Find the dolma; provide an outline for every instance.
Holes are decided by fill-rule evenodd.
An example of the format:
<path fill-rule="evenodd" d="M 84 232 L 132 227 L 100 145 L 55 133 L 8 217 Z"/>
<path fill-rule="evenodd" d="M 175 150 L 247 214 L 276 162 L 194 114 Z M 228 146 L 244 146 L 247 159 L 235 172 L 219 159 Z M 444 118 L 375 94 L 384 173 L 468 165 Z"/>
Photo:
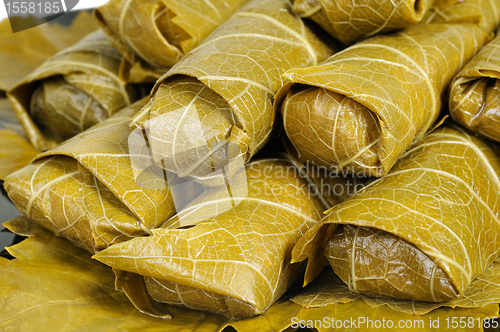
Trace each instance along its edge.
<path fill-rule="evenodd" d="M 95 10 L 95 15 L 102 29 L 113 44 L 123 56 L 123 61 L 120 73 L 124 80 L 130 82 L 154 82 L 186 54 L 193 49 L 214 30 L 242 6 L 248 0 L 234 0 L 230 1 L 218 0 L 190 0 L 186 1 L 164 0 L 112 0 Z"/>
<path fill-rule="evenodd" d="M 500 37 L 497 37 L 483 48 L 476 57 L 471 60 L 454 79 L 450 89 L 449 109 L 452 117 L 460 124 L 478 134 L 495 141 L 500 141 L 500 114 L 498 110 L 500 106 L 500 83 L 498 79 L 500 76 Z"/>
<path fill-rule="evenodd" d="M 76 15 L 71 25 L 65 28 L 59 24 L 52 22 L 34 27 L 28 30 L 12 33 L 10 22 L 6 19 L 0 22 L 0 96 L 33 71 L 50 57 L 62 50 L 71 46 L 90 33 L 99 28 L 90 13 L 83 11 Z"/>
<path fill-rule="evenodd" d="M 261 313 L 282 296 L 285 292 L 300 275 L 304 264 L 290 264 L 290 252 L 298 238 L 321 218 L 324 207 L 307 180 L 301 174 L 293 160 L 285 156 L 252 161 L 231 178 L 231 191 L 224 186 L 215 188 L 202 194 L 176 216 L 157 229 L 152 229 L 152 236 L 133 239 L 110 247 L 93 257 L 117 270 L 144 276 L 143 286 L 154 300 L 178 306 L 217 313 L 231 319 L 250 317 Z M 139 288 L 137 280 L 133 285 L 127 285 L 129 289 Z M 339 183 L 345 180 L 338 178 Z"/>
<path fill-rule="evenodd" d="M 500 249 L 499 235 L 500 223 L 498 216 L 500 209 L 498 196 L 500 184 L 499 176 L 500 158 L 496 147 L 458 127 L 450 125 L 438 129 L 425 137 L 405 153 L 388 175 L 371 183 L 340 204 L 332 208 L 328 215 L 306 233 L 293 249 L 292 262 L 298 262 L 309 258 L 305 282 L 311 281 L 323 267 L 327 259 L 336 272 L 352 291 L 371 296 L 437 302 L 453 299 L 463 295 L 475 278 L 483 273 L 499 255 Z"/>
<path fill-rule="evenodd" d="M 131 103 L 137 99 L 139 92 L 133 87 L 122 82 L 117 75 L 121 59 L 120 55 L 106 39 L 102 33 L 98 31 L 89 35 L 73 46 L 60 52 L 49 59 L 9 91 L 7 95 L 18 118 L 23 126 L 30 141 L 36 149 L 45 151 L 53 147 L 62 141 L 69 138 L 102 121 Z"/>
<path fill-rule="evenodd" d="M 306 26 L 300 18 L 291 13 L 291 6 L 288 0 L 253 0 L 212 33 L 201 45 L 186 56 L 158 81 L 153 89 L 151 102 L 134 119 L 132 124 L 148 131 L 152 152 L 157 164 L 180 177 L 192 177 L 204 184 L 212 186 L 224 184 L 223 176 L 218 171 L 224 168 L 228 178 L 257 152 L 271 137 L 275 115 L 272 104 L 274 95 L 283 84 L 282 74 L 288 69 L 316 64 L 326 59 L 333 51 Z"/>
<path fill-rule="evenodd" d="M 285 76 L 293 82 L 279 92 L 278 99 L 284 98 L 281 109 L 285 131 L 299 153 L 301 159 L 317 165 L 347 170 L 354 173 L 379 177 L 387 174 L 396 161 L 413 142 L 421 138 L 439 117 L 444 96 L 449 85 L 456 74 L 479 50 L 489 39 L 476 24 L 428 24 L 408 28 L 400 32 L 373 37 L 348 48 L 331 57 L 323 65 L 286 71 Z"/>
<path fill-rule="evenodd" d="M 442 322 L 446 317 L 462 317 L 478 322 L 493 322 L 487 319 L 498 316 L 498 305 L 491 304 L 471 309 L 456 309 L 444 308 L 438 309 L 424 316 L 403 313 L 385 306 L 370 306 L 361 300 L 355 300 L 346 304 L 333 303 L 322 307 L 306 309 L 300 304 L 284 299 L 279 300 L 262 315 L 249 319 L 237 321 L 230 321 L 221 316 L 182 308 L 168 306 L 172 319 L 158 318 L 146 315 L 135 309 L 126 296 L 121 292 L 114 289 L 115 276 L 110 268 L 92 259 L 89 254 L 65 240 L 56 236 L 24 218 L 17 218 L 3 224 L 14 232 L 30 237 L 6 250 L 17 259 L 9 260 L 0 257 L 0 303 L 4 304 L 3 313 L 0 317 L 0 329 L 7 330 L 68 332 L 89 329 L 95 332 L 115 330 L 159 332 L 168 331 L 199 332 L 252 332 L 285 331 L 298 318 L 306 322 L 329 317 L 334 313 L 337 320 L 349 320 L 363 317 L 373 320 L 383 317 L 387 320 L 435 321 L 439 318 Z M 468 331 L 483 331 L 477 322 L 473 328 L 469 325 Z M 310 291 L 306 289 L 304 297 L 311 296 Z M 320 327 L 319 332 L 332 330 Z"/>
<path fill-rule="evenodd" d="M 364 38 L 378 34 L 393 31 L 413 25 L 421 21 L 434 1 L 430 0 L 385 0 L 381 1 L 373 0 L 369 1 L 363 0 L 296 0 L 293 5 L 293 9 L 295 13 L 304 18 L 310 18 L 321 26 L 333 36 L 345 44 L 350 45 Z"/>
<path fill-rule="evenodd" d="M 175 214 L 176 210 L 172 192 L 166 183 L 161 186 L 145 186 L 145 181 L 138 181 L 138 176 L 134 171 L 129 149 L 129 138 L 132 132 L 128 125 L 133 115 L 140 110 L 147 100 L 143 99 L 118 113 L 101 123 L 65 142 L 56 148 L 38 156 L 33 163 L 10 175 L 5 180 L 5 188 L 9 196 L 19 210 L 27 216 L 46 228 L 92 253 L 99 251 L 114 243 L 149 233 L 149 229 L 158 227 Z M 145 169 L 140 175 L 144 179 L 157 177 L 153 171 Z M 187 190 L 183 193 L 187 199 L 192 195 L 197 195 L 194 187 L 192 191 Z"/>

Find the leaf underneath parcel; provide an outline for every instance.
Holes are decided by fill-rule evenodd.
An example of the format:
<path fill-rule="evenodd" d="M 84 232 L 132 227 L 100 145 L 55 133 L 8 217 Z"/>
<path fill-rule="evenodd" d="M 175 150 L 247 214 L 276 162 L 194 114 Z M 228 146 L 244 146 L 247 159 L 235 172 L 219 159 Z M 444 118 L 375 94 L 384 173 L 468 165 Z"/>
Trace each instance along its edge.
<path fill-rule="evenodd" d="M 0 140 L 2 144 L 0 147 L 0 180 L 4 180 L 6 176 L 29 164 L 31 160 L 37 156 L 41 152 L 37 150 L 24 138 L 14 131 L 13 130 L 0 130 Z"/>
<path fill-rule="evenodd" d="M 229 321 L 219 316 L 171 307 L 172 319 L 161 319 L 142 314 L 137 311 L 122 292 L 114 290 L 114 275 L 111 269 L 91 259 L 88 253 L 65 240 L 56 236 L 24 217 L 20 217 L 4 224 L 13 231 L 31 237 L 7 250 L 18 259 L 10 260 L 0 258 L 0 305 L 3 309 L 0 318 L 0 329 L 7 331 L 109 331 L 146 331 L 150 332 L 163 331 L 203 332 L 230 331 L 230 326 L 239 332 L 254 331 L 283 331 L 291 325 L 293 316 L 297 320 L 322 320 L 325 316 L 343 320 L 360 317 L 375 319 L 382 317 L 396 321 L 406 319 L 414 321 L 423 319 L 425 330 L 430 330 L 428 324 L 430 317 L 434 320 L 440 317 L 442 325 L 446 317 L 466 317 L 481 318 L 498 316 L 498 305 L 489 305 L 474 309 L 438 309 L 427 315 L 419 317 L 400 313 L 385 306 L 373 308 L 359 299 L 347 304 L 333 304 L 320 308 L 305 309 L 292 301 L 280 300 L 262 315 L 250 319 L 238 321 Z M 317 331 L 333 331 L 337 330 L 318 326 Z"/>

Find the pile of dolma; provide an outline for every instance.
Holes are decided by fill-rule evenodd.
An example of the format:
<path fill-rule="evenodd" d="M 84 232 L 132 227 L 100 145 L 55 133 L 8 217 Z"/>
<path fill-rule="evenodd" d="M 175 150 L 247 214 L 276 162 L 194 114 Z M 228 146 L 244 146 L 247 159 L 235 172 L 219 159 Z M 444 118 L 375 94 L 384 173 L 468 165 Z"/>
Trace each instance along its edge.
<path fill-rule="evenodd" d="M 500 288 L 500 120 L 497 108 L 499 38 L 493 38 L 500 24 L 500 0 L 400 0 L 396 1 L 268 0 L 161 0 L 113 0 L 93 11 L 101 30 L 94 32 L 94 20 L 84 33 L 68 33 L 90 18 L 83 13 L 65 33 L 60 43 L 23 67 L 29 47 L 13 47 L 12 39 L 0 39 L 0 58 L 16 64 L 0 73 L 0 179 L 10 199 L 24 216 L 3 223 L 11 231 L 29 238 L 7 249 L 14 260 L 0 259 L 0 329 L 72 331 L 88 330 L 279 331 L 308 327 L 318 331 L 371 330 L 369 325 L 353 327 L 325 323 L 325 319 L 350 321 L 362 318 L 410 322 L 422 330 L 456 330 L 445 318 L 463 317 L 468 331 L 496 325 L 489 319 L 499 316 Z M 20 35 L 19 40 L 30 43 L 30 36 Z M 440 326 L 430 326 L 432 320 L 441 320 Z"/>
<path fill-rule="evenodd" d="M 301 159 L 309 161 L 317 165 L 346 169 L 353 173 L 380 177 L 387 174 L 399 157 L 417 140 L 421 139 L 439 117 L 443 104 L 447 104 L 446 93 L 451 82 L 461 69 L 491 38 L 489 34 L 496 30 L 500 21 L 500 1 L 484 1 L 474 0 L 466 4 L 475 3 L 477 8 L 475 16 L 469 17 L 470 13 L 464 13 L 464 17 L 451 16 L 446 18 L 447 8 L 443 9 L 446 20 L 441 16 L 433 17 L 427 24 L 411 27 L 392 34 L 376 36 L 349 47 L 331 57 L 319 66 L 288 70 L 285 75 L 293 84 L 286 85 L 279 93 L 279 98 L 284 100 L 281 109 L 286 133 L 298 151 Z M 311 144 L 317 148 L 310 149 Z"/>

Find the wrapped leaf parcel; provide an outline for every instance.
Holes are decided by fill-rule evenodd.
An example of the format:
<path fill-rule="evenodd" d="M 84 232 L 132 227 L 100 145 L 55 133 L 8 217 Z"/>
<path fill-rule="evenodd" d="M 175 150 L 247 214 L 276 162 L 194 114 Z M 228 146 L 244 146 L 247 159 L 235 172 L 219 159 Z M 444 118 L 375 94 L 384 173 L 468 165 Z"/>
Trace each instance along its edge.
<path fill-rule="evenodd" d="M 479 54 L 470 61 L 455 78 L 451 86 L 450 93 L 449 108 L 452 116 L 457 122 L 476 133 L 495 141 L 500 141 L 500 70 L 500 37 L 497 37 L 480 51 Z"/>
<path fill-rule="evenodd" d="M 132 123 L 148 131 L 153 155 L 158 165 L 182 177 L 190 176 L 207 185 L 220 185 L 224 183 L 221 177 L 213 176 L 213 172 L 224 167 L 229 175 L 252 157 L 271 137 L 275 116 L 272 105 L 274 96 L 283 83 L 282 75 L 287 69 L 317 64 L 325 59 L 334 52 L 306 27 L 301 19 L 291 13 L 291 6 L 288 0 L 255 0 L 250 2 L 217 29 L 199 46 L 180 61 L 156 83 L 151 101 L 134 119 Z"/>
<path fill-rule="evenodd" d="M 122 78 L 129 82 L 154 82 L 186 54 L 193 49 L 206 37 L 244 4 L 248 0 L 234 0 L 230 1 L 218 0 L 185 0 L 181 1 L 169 0 L 112 0 L 95 10 L 96 17 L 106 35 L 123 56 L 123 61 L 120 73 Z"/>
<path fill-rule="evenodd" d="M 474 24 L 429 24 L 408 28 L 398 33 L 370 38 L 334 55 L 320 66 L 290 70 L 284 75 L 295 84 L 288 92 L 281 108 L 286 133 L 298 151 L 301 159 L 317 165 L 348 169 L 354 173 L 379 177 L 387 174 L 396 161 L 415 140 L 421 138 L 437 119 L 440 113 L 443 93 L 453 78 L 467 61 L 471 59 L 487 40 L 483 32 Z M 284 95 L 287 89 L 279 92 Z"/>
<path fill-rule="evenodd" d="M 141 100 L 101 123 L 65 142 L 54 149 L 38 156 L 32 164 L 8 176 L 5 181 L 5 189 L 17 208 L 27 216 L 46 228 L 92 253 L 105 248 L 111 244 L 146 234 L 150 228 L 158 227 L 175 214 L 176 210 L 171 191 L 166 183 L 157 187 L 141 185 L 146 181 L 137 181 L 137 175 L 134 171 L 129 151 L 129 138 L 132 130 L 127 126 L 133 116 L 145 104 L 146 100 Z M 152 171 L 144 170 L 142 178 L 156 178 Z M 188 198 L 197 194 L 194 189 L 183 193 Z"/>
<path fill-rule="evenodd" d="M 293 69 L 286 72 L 284 76 L 293 82 L 278 92 L 278 100 L 285 98 L 281 108 L 285 130 L 303 160 L 319 165 L 349 170 L 354 173 L 379 177 L 387 174 L 396 161 L 413 142 L 421 138 L 438 118 L 448 86 L 459 71 L 481 48 L 490 38 L 500 21 L 500 1 L 483 1 L 475 0 L 443 5 L 428 18 L 429 24 L 414 26 L 393 34 L 376 36 L 352 46 L 332 56 L 320 66 Z"/>
<path fill-rule="evenodd" d="M 311 19 L 320 25 L 333 36 L 345 44 L 350 45 L 364 38 L 377 34 L 393 31 L 413 25 L 421 21 L 434 0 L 381 0 L 361 1 L 357 0 L 351 1 L 325 0 L 296 0 L 293 5 L 293 9 L 295 13 L 302 17 Z"/>
<path fill-rule="evenodd" d="M 45 62 L 8 92 L 8 96 L 13 108 L 27 135 L 34 147 L 40 150 L 47 150 L 64 140 L 69 138 L 104 120 L 137 99 L 139 93 L 132 86 L 126 85 L 117 76 L 121 59 L 120 55 L 106 39 L 101 32 L 96 32 L 89 35 L 73 46 L 58 53 Z"/>
<path fill-rule="evenodd" d="M 372 296 L 438 302 L 455 298 L 463 294 L 472 281 L 486 270 L 500 253 L 499 187 L 500 158 L 496 147 L 454 126 L 439 128 L 414 145 L 398 162 L 388 175 L 370 184 L 342 203 L 333 208 L 323 220 L 311 228 L 298 242 L 293 252 L 293 263 L 309 259 L 305 283 L 310 282 L 324 265 L 326 258 L 334 270 L 353 291 Z"/>
<path fill-rule="evenodd" d="M 293 320 L 299 318 L 304 325 L 327 316 L 339 320 L 365 318 L 373 320 L 383 317 L 387 320 L 397 321 L 403 319 L 427 328 L 429 320 L 445 319 L 450 316 L 461 317 L 478 322 L 491 322 L 489 318 L 498 316 L 498 305 L 485 305 L 480 308 L 468 309 L 438 309 L 425 316 L 416 316 L 399 312 L 385 306 L 377 307 L 370 306 L 361 300 L 355 300 L 346 304 L 334 303 L 323 307 L 306 309 L 296 303 L 282 299 L 269 308 L 264 314 L 250 319 L 235 321 L 230 321 L 221 316 L 168 306 L 172 319 L 157 318 L 138 312 L 123 293 L 114 289 L 115 276 L 110 268 L 90 258 L 89 254 L 24 218 L 18 218 L 3 224 L 12 231 L 30 237 L 21 243 L 6 249 L 17 259 L 9 260 L 0 257 L 0 303 L 5 304 L 0 319 L 0 329 L 7 330 L 69 332 L 89 329 L 95 332 L 114 330 L 160 332 L 169 331 L 198 332 L 218 332 L 225 331 L 252 332 L 283 331 L 288 327 L 298 323 Z M 482 331 L 480 324 L 475 323 L 474 327 L 469 326 L 468 331 Z M 319 326 L 318 331 L 333 331 Z M 443 327 L 441 331 L 452 331 Z"/>
<path fill-rule="evenodd" d="M 298 238 L 310 227 L 318 222 L 324 209 L 320 199 L 312 193 L 310 185 L 289 157 L 253 161 L 233 176 L 228 186 L 217 187 L 202 194 L 177 215 L 158 229 L 152 229 L 152 236 L 133 239 L 110 247 L 98 253 L 94 258 L 114 268 L 144 276 L 145 289 L 155 301 L 216 313 L 232 319 L 249 317 L 262 313 L 281 296 L 301 274 L 304 264 L 290 264 L 291 251 Z M 128 285 L 129 289 L 137 289 L 142 281 L 135 281 L 135 285 Z M 338 182 L 347 185 L 347 180 L 338 177 Z M 132 303 L 140 302 L 132 297 Z M 135 295 L 142 298 L 148 294 Z"/>

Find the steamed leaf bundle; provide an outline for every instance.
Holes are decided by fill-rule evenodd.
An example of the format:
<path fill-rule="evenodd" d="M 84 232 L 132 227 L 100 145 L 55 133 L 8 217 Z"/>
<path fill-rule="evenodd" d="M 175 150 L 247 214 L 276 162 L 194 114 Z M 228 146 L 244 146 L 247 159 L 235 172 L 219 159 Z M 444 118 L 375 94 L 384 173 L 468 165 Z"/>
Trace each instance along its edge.
<path fill-rule="evenodd" d="M 5 181 L 6 191 L 19 210 L 44 227 L 84 248 L 92 253 L 105 248 L 111 244 L 146 234 L 150 228 L 158 227 L 175 214 L 176 210 L 171 191 L 166 183 L 161 186 L 146 186 L 138 180 L 134 171 L 129 150 L 129 138 L 131 131 L 128 125 L 132 117 L 145 104 L 146 100 L 142 100 L 125 109 L 103 122 L 65 142 L 54 149 L 38 156 L 33 163 L 8 176 Z M 144 170 L 142 178 L 156 178 L 151 170 Z M 196 190 L 183 192 L 187 198 L 196 195 Z"/>
<path fill-rule="evenodd" d="M 135 88 L 124 84 L 117 75 L 121 60 L 121 56 L 106 39 L 101 32 L 96 32 L 89 35 L 73 46 L 58 53 L 45 62 L 8 92 L 8 96 L 13 108 L 29 139 L 35 148 L 42 150 L 47 150 L 64 140 L 69 138 L 104 120 L 137 99 L 138 93 Z"/>
<path fill-rule="evenodd" d="M 449 84 L 464 64 L 476 54 L 486 41 L 485 34 L 474 24 L 429 24 L 409 28 L 397 33 L 370 38 L 334 55 L 320 66 L 290 70 L 284 74 L 295 84 L 288 92 L 281 108 L 286 133 L 298 151 L 301 159 L 322 166 L 328 166 L 370 176 L 384 176 L 397 160 L 414 141 L 422 137 L 440 115 L 442 96 Z M 284 89 L 279 93 L 283 95 L 288 91 Z"/>
<path fill-rule="evenodd" d="M 181 177 L 191 177 L 209 185 L 219 185 L 224 183 L 221 176 L 213 175 L 219 170 L 225 168 L 230 177 L 233 171 L 249 160 L 271 137 L 275 115 L 272 105 L 274 96 L 283 83 L 282 75 L 287 69 L 317 64 L 331 55 L 332 49 L 326 45 L 296 16 L 292 15 L 289 0 L 253 0 L 234 15 L 210 35 L 201 45 L 186 56 L 156 83 L 151 102 L 135 118 L 133 123 L 148 132 L 153 155 L 157 164 Z"/>
<path fill-rule="evenodd" d="M 462 125 L 476 133 L 495 141 L 500 141 L 500 115 L 499 111 L 500 105 L 500 37 L 497 37 L 480 51 L 478 55 L 469 62 L 456 77 L 451 85 L 449 105 L 450 112 L 453 118 Z"/>
<path fill-rule="evenodd" d="M 414 145 L 398 162 L 388 175 L 370 184 L 347 200 L 333 208 L 326 217 L 307 232 L 298 242 L 293 252 L 293 263 L 310 258 L 305 282 L 310 282 L 324 266 L 326 259 L 352 291 L 372 296 L 438 302 L 452 299 L 464 294 L 473 280 L 484 272 L 498 256 L 500 252 L 499 188 L 500 155 L 495 147 L 457 127 L 439 128 Z"/>
<path fill-rule="evenodd" d="M 383 0 L 385 1 L 375 0 L 368 1 L 350 0 L 296 0 L 293 5 L 293 9 L 299 16 L 310 18 L 320 25 L 333 36 L 345 44 L 350 45 L 361 39 L 377 34 L 396 30 L 410 26 L 419 22 L 423 19 L 427 11 L 432 4 L 434 0 Z"/>
<path fill-rule="evenodd" d="M 165 0 L 112 0 L 95 10 L 95 14 L 104 32 L 124 57 L 121 72 L 122 78 L 129 82 L 153 82 L 180 60 L 180 58 L 196 47 L 200 42 L 242 6 L 248 0 L 234 0 L 230 1 L 218 0 L 185 0 L 181 1 Z"/>
<path fill-rule="evenodd" d="M 177 215 L 159 228 L 153 229 L 151 236 L 138 238 L 112 246 L 93 257 L 117 270 L 126 271 L 144 276 L 144 281 L 127 277 L 135 283 L 127 285 L 129 289 L 145 288 L 151 297 L 157 301 L 198 310 L 214 312 L 233 319 L 253 316 L 261 313 L 282 296 L 301 273 L 304 264 L 290 264 L 291 250 L 300 236 L 320 219 L 324 207 L 318 197 L 312 194 L 310 183 L 303 177 L 291 159 L 285 157 L 252 161 L 232 178 L 230 189 L 222 186 L 202 194 Z M 338 177 L 338 182 L 346 185 L 348 181 Z M 142 294 L 135 297 L 144 297 L 148 294 Z M 133 297 L 131 302 L 139 302 Z M 146 286 L 139 286 L 143 281 Z"/>

